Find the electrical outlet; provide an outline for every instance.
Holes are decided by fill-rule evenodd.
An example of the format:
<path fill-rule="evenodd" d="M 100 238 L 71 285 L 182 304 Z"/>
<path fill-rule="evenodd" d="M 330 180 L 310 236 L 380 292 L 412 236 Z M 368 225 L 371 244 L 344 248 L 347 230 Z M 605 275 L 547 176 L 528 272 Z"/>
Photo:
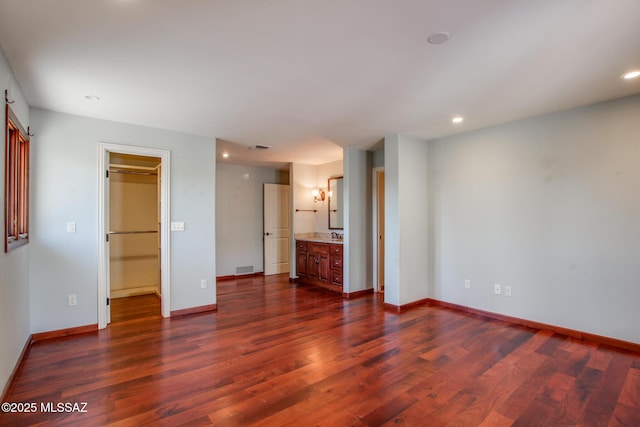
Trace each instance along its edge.
<path fill-rule="evenodd" d="M 510 297 L 512 295 L 512 291 L 511 286 L 507 285 L 504 289 L 504 295 L 508 297 Z"/>
<path fill-rule="evenodd" d="M 77 296 L 74 294 L 70 294 L 72 295 L 68 295 L 68 304 L 69 306 L 73 306 L 77 305 Z"/>
<path fill-rule="evenodd" d="M 494 294 L 499 294 L 497 295 L 501 294 L 501 285 L 499 284 L 494 284 Z"/>
<path fill-rule="evenodd" d="M 207 281 L 206 279 L 202 279 L 201 282 L 201 288 L 203 289 L 207 288 Z"/>
<path fill-rule="evenodd" d="M 467 289 L 471 289 L 471 285 L 470 280 L 465 280 L 464 283 L 464 288 Z"/>

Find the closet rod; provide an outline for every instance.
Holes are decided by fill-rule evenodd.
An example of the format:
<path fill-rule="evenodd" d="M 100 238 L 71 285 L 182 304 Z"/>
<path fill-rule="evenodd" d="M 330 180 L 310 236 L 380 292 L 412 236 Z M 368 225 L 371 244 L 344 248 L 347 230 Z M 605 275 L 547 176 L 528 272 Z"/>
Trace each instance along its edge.
<path fill-rule="evenodd" d="M 145 172 L 133 171 L 118 169 L 109 169 L 110 172 L 115 173 L 129 174 L 136 175 L 156 176 L 157 176 L 157 173 Z"/>
<path fill-rule="evenodd" d="M 114 235 L 134 234 L 140 234 L 157 233 L 157 230 L 146 230 L 142 231 L 109 231 L 109 234 Z"/>

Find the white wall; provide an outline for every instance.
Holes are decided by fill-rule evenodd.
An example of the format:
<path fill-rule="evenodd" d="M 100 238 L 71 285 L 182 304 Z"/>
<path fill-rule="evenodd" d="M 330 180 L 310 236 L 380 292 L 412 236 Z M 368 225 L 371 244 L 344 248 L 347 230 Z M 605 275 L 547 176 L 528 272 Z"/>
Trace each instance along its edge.
<path fill-rule="evenodd" d="M 306 210 L 311 210 L 318 209 L 311 194 L 312 188 L 317 188 L 318 180 L 317 166 L 298 163 L 293 163 L 291 169 L 291 180 L 293 200 L 292 210 L 293 212 L 293 225 L 294 233 L 311 233 L 315 232 L 315 228 L 318 220 L 317 217 L 320 213 L 307 212 Z M 306 211 L 296 212 L 297 209 Z"/>
<path fill-rule="evenodd" d="M 429 147 L 431 224 L 433 243 L 431 296 L 444 301 L 634 342 L 640 343 L 640 312 L 637 305 L 640 300 L 640 166 L 640 95 L 433 141 Z M 512 286 L 513 297 L 492 294 L 494 283 Z M 463 290 L 464 279 L 471 280 L 471 290 Z"/>
<path fill-rule="evenodd" d="M 384 167 L 385 163 L 385 158 L 384 145 L 382 148 L 376 149 L 373 153 L 373 163 L 372 165 L 374 168 L 379 167 Z"/>
<path fill-rule="evenodd" d="M 23 348 L 28 340 L 30 331 L 29 324 L 29 283 L 28 266 L 30 251 L 30 244 L 20 247 L 8 253 L 4 253 L 4 242 L 0 250 L 0 344 L 0 390 L 3 390 Z M 4 90 L 8 90 L 10 100 L 15 100 L 11 107 L 25 129 L 30 123 L 29 108 L 6 60 L 0 49 L 0 89 L 4 98 Z M 0 127 L 1 132 L 0 167 L 0 179 L 4 183 L 5 169 L 5 121 L 3 112 Z M 0 227 L 4 236 L 4 208 L 0 212 Z M 4 190 L 1 197 L 4 204 Z"/>
<path fill-rule="evenodd" d="M 324 233 L 329 233 L 336 230 L 329 230 L 328 225 L 328 193 L 324 202 L 320 202 L 314 203 L 312 194 L 312 190 L 321 187 L 327 190 L 329 177 L 343 175 L 343 160 L 336 161 L 320 165 L 312 165 L 296 163 L 292 164 L 292 181 L 293 191 L 294 229 L 295 233 L 311 233 L 315 232 Z M 295 209 L 316 210 L 318 212 L 295 212 Z"/>
<path fill-rule="evenodd" d="M 171 311 L 215 303 L 215 139 L 145 127 L 33 109 L 31 126 L 36 134 L 32 141 L 32 199 L 31 226 L 32 236 L 29 268 L 31 325 L 31 332 L 47 331 L 97 323 L 98 191 L 98 143 L 103 142 L 171 150 L 171 221 L 185 221 L 185 232 L 172 232 L 171 237 Z M 77 233 L 66 233 L 65 225 L 69 220 L 77 223 Z M 68 307 L 67 294 L 77 294 L 78 306 Z M 200 279 L 208 279 L 208 289 L 200 289 Z"/>
<path fill-rule="evenodd" d="M 372 244 L 371 223 L 371 153 L 353 148 L 345 148 L 344 153 L 344 199 L 345 213 L 343 278 L 344 276 L 344 292 L 353 292 L 372 288 L 371 265 L 372 260 L 371 251 Z"/>
<path fill-rule="evenodd" d="M 428 220 L 429 207 L 428 198 L 428 173 L 427 162 L 428 146 L 427 142 L 400 135 L 386 137 L 384 150 L 385 156 L 385 302 L 393 305 L 400 306 L 426 298 L 428 294 L 428 263 L 429 243 Z"/>
<path fill-rule="evenodd" d="M 218 164 L 216 171 L 216 234 L 217 244 L 216 267 L 218 276 L 228 276 L 236 274 L 236 267 L 253 266 L 255 272 L 264 272 L 263 245 L 263 183 L 280 184 L 289 184 L 288 178 L 283 182 L 281 178 L 282 172 L 275 169 Z"/>
<path fill-rule="evenodd" d="M 333 176 L 343 176 L 343 160 L 339 160 L 337 161 L 328 163 L 317 166 L 317 186 L 325 189 L 326 193 L 326 198 L 324 203 L 316 203 L 316 207 L 318 210 L 316 217 L 315 231 L 321 233 L 342 232 L 339 230 L 330 230 L 328 227 L 328 207 L 329 203 L 328 186 L 328 179 Z"/>
<path fill-rule="evenodd" d="M 399 200 L 399 176 L 400 172 L 399 155 L 399 134 L 385 136 L 385 180 L 384 184 L 385 198 L 384 202 L 385 218 L 384 263 L 384 298 L 385 302 L 396 306 L 400 306 L 400 275 L 401 271 L 400 246 L 400 229 L 401 225 L 400 221 Z"/>

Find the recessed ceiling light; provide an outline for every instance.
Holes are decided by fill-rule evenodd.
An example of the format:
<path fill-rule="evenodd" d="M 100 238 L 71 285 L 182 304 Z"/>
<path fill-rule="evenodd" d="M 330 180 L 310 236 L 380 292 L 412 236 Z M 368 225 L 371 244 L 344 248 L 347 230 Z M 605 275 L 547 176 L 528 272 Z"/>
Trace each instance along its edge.
<path fill-rule="evenodd" d="M 458 116 L 452 118 L 452 123 L 457 124 L 458 124 L 464 121 L 463 117 L 459 116 Z"/>
<path fill-rule="evenodd" d="M 86 95 L 85 94 L 84 99 L 91 101 L 100 101 L 100 98 L 98 96 L 94 95 Z"/>
<path fill-rule="evenodd" d="M 640 70 L 635 70 L 626 73 L 622 75 L 622 78 L 627 80 L 636 78 L 640 76 Z"/>
<path fill-rule="evenodd" d="M 223 159 L 224 158 L 228 158 L 229 157 L 229 153 L 225 152 L 222 154 Z"/>
<path fill-rule="evenodd" d="M 450 36 L 450 34 L 446 32 L 436 32 L 431 34 L 427 37 L 427 41 L 431 44 L 437 45 L 440 44 L 444 43 L 449 40 Z"/>

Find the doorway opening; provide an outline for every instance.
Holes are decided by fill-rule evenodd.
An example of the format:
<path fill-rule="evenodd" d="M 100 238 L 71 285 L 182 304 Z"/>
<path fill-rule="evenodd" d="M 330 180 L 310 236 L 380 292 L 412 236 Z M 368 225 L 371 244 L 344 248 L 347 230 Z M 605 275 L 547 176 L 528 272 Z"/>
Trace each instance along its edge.
<path fill-rule="evenodd" d="M 384 293 L 385 250 L 384 252 L 385 240 L 385 210 L 384 206 L 385 202 L 385 173 L 383 167 L 373 168 L 373 183 L 372 187 L 373 191 L 372 203 L 373 221 L 373 234 L 375 237 L 373 244 L 373 275 L 376 292 Z"/>
<path fill-rule="evenodd" d="M 169 172 L 169 151 L 101 143 L 99 157 L 100 186 L 99 191 L 99 234 L 98 327 L 105 328 L 109 323 L 147 317 L 170 317 L 169 292 Z"/>
<path fill-rule="evenodd" d="M 109 282 L 111 305 L 111 323 L 135 318 L 160 316 L 160 306 L 162 296 L 160 286 L 160 256 L 161 252 L 160 229 L 160 189 L 161 159 L 157 157 L 142 156 L 118 153 L 109 153 Z"/>

